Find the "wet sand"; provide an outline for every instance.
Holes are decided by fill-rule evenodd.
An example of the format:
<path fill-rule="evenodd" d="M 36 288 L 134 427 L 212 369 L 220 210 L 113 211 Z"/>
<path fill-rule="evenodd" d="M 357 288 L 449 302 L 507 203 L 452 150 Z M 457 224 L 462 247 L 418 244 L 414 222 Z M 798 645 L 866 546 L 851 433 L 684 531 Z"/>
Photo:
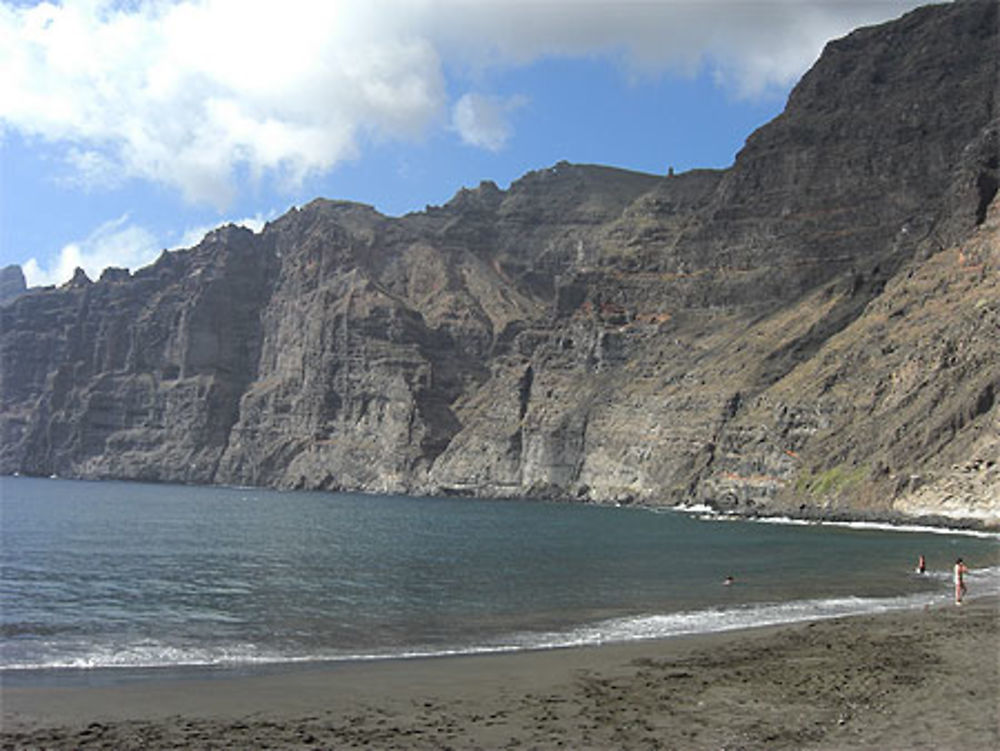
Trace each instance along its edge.
<path fill-rule="evenodd" d="M 310 666 L 243 675 L 226 670 L 136 674 L 128 678 L 86 673 L 75 685 L 27 684 L 22 677 L 5 682 L 2 693 L 3 727 L 0 748 L 115 748 L 638 749 L 845 749 L 1000 749 L 1000 600 L 982 597 L 961 607 L 943 603 L 929 609 L 632 644 L 515 654 Z"/>

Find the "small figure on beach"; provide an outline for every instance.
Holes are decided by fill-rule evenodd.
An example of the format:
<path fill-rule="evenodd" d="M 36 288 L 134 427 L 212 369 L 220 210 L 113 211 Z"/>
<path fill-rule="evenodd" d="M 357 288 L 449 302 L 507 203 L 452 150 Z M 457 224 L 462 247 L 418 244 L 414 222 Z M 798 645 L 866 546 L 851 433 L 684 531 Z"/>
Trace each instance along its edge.
<path fill-rule="evenodd" d="M 916 573 L 921 574 L 926 574 L 926 566 L 925 557 L 922 553 L 918 559 L 918 563 L 916 569 Z"/>
<path fill-rule="evenodd" d="M 964 563 L 962 558 L 958 558 L 954 566 L 955 605 L 961 605 L 967 589 L 964 579 L 964 575 L 968 572 L 968 568 Z"/>

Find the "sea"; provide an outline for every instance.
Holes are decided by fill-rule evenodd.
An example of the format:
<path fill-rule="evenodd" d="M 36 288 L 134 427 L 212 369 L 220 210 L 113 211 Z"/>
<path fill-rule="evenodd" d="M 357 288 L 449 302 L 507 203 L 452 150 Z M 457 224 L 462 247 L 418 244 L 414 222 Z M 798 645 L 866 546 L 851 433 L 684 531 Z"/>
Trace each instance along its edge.
<path fill-rule="evenodd" d="M 203 667 L 218 670 L 310 663 L 502 652 L 614 643 L 893 610 L 948 605 L 952 596 L 950 569 L 958 556 L 970 566 L 969 598 L 1000 594 L 1000 539 L 997 535 L 933 529 L 740 521 L 693 513 L 531 501 L 434 498 L 5 477 L 0 480 L 0 667 L 5 677 L 44 672 Z M 914 572 L 919 555 L 926 557 L 927 573 Z"/>

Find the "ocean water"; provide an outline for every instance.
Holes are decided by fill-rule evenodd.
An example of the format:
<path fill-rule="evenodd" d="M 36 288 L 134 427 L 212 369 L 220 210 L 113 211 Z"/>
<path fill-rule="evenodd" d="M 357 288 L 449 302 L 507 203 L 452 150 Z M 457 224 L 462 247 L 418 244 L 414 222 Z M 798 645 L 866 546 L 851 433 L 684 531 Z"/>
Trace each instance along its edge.
<path fill-rule="evenodd" d="M 0 477 L 0 668 L 6 671 L 197 666 L 253 666 L 285 663 L 503 651 L 623 641 L 947 603 L 951 595 L 949 568 L 959 555 L 971 566 L 970 597 L 1000 593 L 1000 539 L 987 535 L 710 520 L 683 513 L 536 502 L 417 498 Z M 929 572 L 921 577 L 913 570 L 919 554 L 925 554 Z"/>

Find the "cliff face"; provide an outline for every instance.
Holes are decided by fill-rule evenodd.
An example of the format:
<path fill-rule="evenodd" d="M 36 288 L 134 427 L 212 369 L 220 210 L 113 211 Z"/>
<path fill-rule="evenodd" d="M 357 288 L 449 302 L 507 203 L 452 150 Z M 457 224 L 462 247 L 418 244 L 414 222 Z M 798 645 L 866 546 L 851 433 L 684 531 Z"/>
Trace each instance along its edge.
<path fill-rule="evenodd" d="M 107 269 L 96 284 L 80 272 L 64 287 L 26 294 L 0 310 L 0 393 L 3 401 L 0 440 L 0 466 L 5 472 L 208 482 L 215 478 L 218 463 L 238 414 L 240 397 L 256 376 L 260 345 L 259 314 L 276 267 L 273 253 L 261 252 L 261 242 L 248 231 L 231 228 L 214 231 L 193 251 L 163 255 L 154 265 L 131 276 L 123 269 Z"/>
<path fill-rule="evenodd" d="M 30 291 L 0 307 L 0 472 L 433 493 L 558 496 L 602 501 L 699 502 L 749 512 L 932 514 L 997 520 L 1000 365 L 997 211 L 997 4 L 971 0 L 921 10 L 832 43 L 795 89 L 783 114 L 751 136 L 731 169 L 661 177 L 566 163 L 526 175 L 503 192 L 490 182 L 460 193 L 447 205 L 395 219 L 358 204 L 318 200 L 275 221 L 258 234 L 230 227 L 212 232 L 197 248 L 168 254 L 136 274 L 110 269 L 95 284 L 81 275 L 58 290 Z"/>

